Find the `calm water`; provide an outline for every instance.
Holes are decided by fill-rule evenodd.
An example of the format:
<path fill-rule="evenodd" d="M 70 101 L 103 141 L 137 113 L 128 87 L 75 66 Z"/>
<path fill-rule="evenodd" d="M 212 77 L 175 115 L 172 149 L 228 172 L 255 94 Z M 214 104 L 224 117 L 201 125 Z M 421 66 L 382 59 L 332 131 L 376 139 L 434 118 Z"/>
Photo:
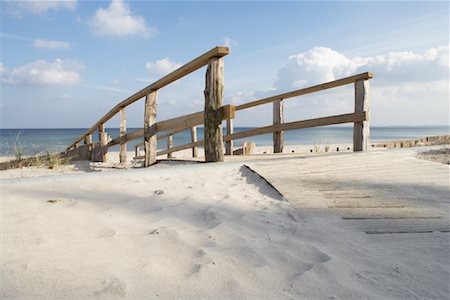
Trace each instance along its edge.
<path fill-rule="evenodd" d="M 88 129 L 0 129 L 0 155 L 11 155 L 13 146 L 17 136 L 19 141 L 27 155 L 43 151 L 63 151 L 66 147 Z M 319 144 L 348 143 L 352 143 L 352 127 L 331 127 L 325 127 L 311 128 L 284 132 L 285 145 L 304 144 Z M 424 127 L 371 127 L 371 141 L 379 141 L 403 139 L 414 139 L 428 136 L 439 135 L 446 135 L 450 134 L 450 128 L 445 126 L 428 126 Z M 254 141 L 258 146 L 272 145 L 272 135 L 268 134 L 235 141 L 236 148 L 241 145 L 243 141 Z M 182 145 L 190 142 L 190 131 L 185 131 L 174 136 L 174 145 Z M 119 129 L 112 128 L 106 130 L 113 138 L 119 136 Z M 141 142 L 141 139 L 128 143 L 128 150 L 133 152 L 135 144 Z M 158 141 L 158 148 L 162 149 L 166 147 L 166 139 Z M 198 135 L 199 139 L 203 139 L 203 129 L 198 127 Z M 247 130 L 251 128 L 240 127 L 236 127 L 235 132 Z M 94 141 L 99 139 L 96 133 L 93 137 Z M 118 146 L 112 148 L 112 150 L 118 150 Z M 137 130 L 130 127 L 129 131 Z"/>

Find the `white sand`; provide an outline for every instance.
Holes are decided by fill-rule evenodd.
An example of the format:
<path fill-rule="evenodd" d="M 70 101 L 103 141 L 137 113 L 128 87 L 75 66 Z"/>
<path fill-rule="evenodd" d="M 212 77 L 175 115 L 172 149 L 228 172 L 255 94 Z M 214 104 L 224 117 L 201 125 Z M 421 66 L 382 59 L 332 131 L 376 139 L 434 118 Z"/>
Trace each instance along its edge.
<path fill-rule="evenodd" d="M 60 176 L 55 174 L 38 178 L 2 179 L 2 228 L 1 299 L 304 299 L 449 299 L 449 234 L 444 233 L 371 236 L 336 226 L 337 220 L 326 216 L 296 210 L 255 174 L 243 167 L 240 161 L 218 164 L 178 164 L 162 163 L 153 168 L 93 172 Z M 329 165 L 339 158 L 330 155 Z"/>

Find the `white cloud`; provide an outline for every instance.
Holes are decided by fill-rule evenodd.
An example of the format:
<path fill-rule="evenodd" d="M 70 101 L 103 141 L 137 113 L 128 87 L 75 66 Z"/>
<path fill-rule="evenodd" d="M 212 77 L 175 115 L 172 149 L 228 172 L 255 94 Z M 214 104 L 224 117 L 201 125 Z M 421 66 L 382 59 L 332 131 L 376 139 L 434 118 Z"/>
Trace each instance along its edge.
<path fill-rule="evenodd" d="M 146 68 L 151 78 L 154 79 L 158 77 L 163 76 L 173 71 L 182 66 L 182 64 L 173 61 L 168 58 L 164 58 L 153 62 L 149 62 L 146 64 Z"/>
<path fill-rule="evenodd" d="M 2 64 L 4 63 L 0 63 L 0 73 L 2 73 L 7 71 L 6 67 Z"/>
<path fill-rule="evenodd" d="M 427 82 L 444 79 L 448 75 L 449 69 L 448 46 L 441 46 L 443 47 L 431 48 L 423 53 L 403 52 L 391 52 L 385 55 L 381 55 L 370 57 L 358 57 L 350 58 L 332 49 L 324 47 L 316 47 L 306 52 L 295 55 L 289 57 L 287 65 L 278 71 L 278 78 L 274 84 L 275 89 L 283 91 L 298 88 L 305 86 L 334 80 L 339 78 L 366 71 L 371 71 L 375 73 L 377 80 L 382 81 L 386 84 L 390 83 L 407 82 Z"/>
<path fill-rule="evenodd" d="M 236 47 L 238 47 L 239 46 L 237 42 L 234 40 L 228 37 L 224 37 L 224 46 L 231 48 Z"/>
<path fill-rule="evenodd" d="M 236 93 L 231 99 L 231 103 L 241 103 L 293 90 L 330 81 L 368 71 L 373 72 L 375 77 L 371 81 L 371 122 L 375 125 L 436 125 L 449 124 L 449 45 L 429 49 L 421 53 L 408 51 L 402 52 L 392 52 L 382 55 L 363 57 L 349 57 L 332 49 L 324 47 L 318 47 L 289 57 L 285 66 L 279 69 L 277 78 L 273 81 L 273 88 L 269 91 L 248 91 Z M 286 102 L 287 107 L 286 112 L 290 121 L 350 112 L 353 110 L 353 92 L 352 85 L 303 96 L 301 101 L 293 99 Z M 253 120 L 257 122 L 264 117 L 254 113 Z"/>
<path fill-rule="evenodd" d="M 61 9 L 64 10 L 74 11 L 77 6 L 77 0 L 52 0 L 48 1 L 32 0 L 25 0 L 23 1 L 7 1 L 3 3 L 6 5 L 6 11 L 18 17 L 22 17 L 24 14 L 28 13 L 37 15 L 41 15 L 45 14 L 51 10 L 56 11 Z"/>
<path fill-rule="evenodd" d="M 7 84 L 43 85 L 70 85 L 77 84 L 82 80 L 79 73 L 85 66 L 77 61 L 56 59 L 54 62 L 48 62 L 44 60 L 39 60 L 13 69 L 2 78 L 2 81 Z"/>
<path fill-rule="evenodd" d="M 70 48 L 70 44 L 68 42 L 51 40 L 40 39 L 35 39 L 33 45 L 37 48 L 59 49 L 65 49 Z"/>
<path fill-rule="evenodd" d="M 89 22 L 89 24 L 94 34 L 101 36 L 112 36 L 121 37 L 133 35 L 148 37 L 156 33 L 156 29 L 147 27 L 146 20 L 141 16 L 131 14 L 130 7 L 121 0 L 112 0 L 111 4 L 106 8 L 99 8 Z"/>

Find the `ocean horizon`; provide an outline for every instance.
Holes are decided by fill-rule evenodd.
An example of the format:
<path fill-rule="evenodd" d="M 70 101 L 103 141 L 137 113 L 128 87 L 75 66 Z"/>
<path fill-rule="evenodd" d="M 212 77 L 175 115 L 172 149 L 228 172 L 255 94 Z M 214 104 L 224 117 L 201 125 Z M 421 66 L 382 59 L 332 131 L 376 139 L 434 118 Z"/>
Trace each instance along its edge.
<path fill-rule="evenodd" d="M 47 151 L 52 152 L 61 152 L 65 150 L 67 146 L 84 133 L 88 128 L 11 128 L 7 129 L 0 129 L 0 155 L 4 156 L 14 154 L 13 147 L 15 143 L 21 145 L 25 155 L 32 155 L 38 153 Z M 285 145 L 290 145 L 352 143 L 353 127 L 349 126 L 330 126 L 326 127 L 320 127 L 303 129 L 284 132 L 284 141 Z M 416 139 L 429 136 L 442 135 L 446 135 L 450 134 L 450 126 L 441 125 L 443 126 L 375 126 L 371 127 L 371 141 L 376 142 L 393 140 Z M 265 134 L 263 135 L 237 140 L 234 141 L 234 147 L 240 147 L 244 141 L 254 142 L 259 146 L 267 146 L 272 145 L 272 134 Z M 190 132 L 189 129 L 174 135 L 173 142 L 174 146 L 185 144 L 191 142 Z M 114 138 L 119 136 L 119 128 L 107 128 L 106 131 Z M 133 151 L 136 144 L 142 142 L 142 138 L 127 143 L 128 151 Z M 158 149 L 165 149 L 167 144 L 167 139 L 162 139 L 158 141 Z M 251 129 L 257 127 L 235 127 L 233 132 L 239 132 Z M 203 139 L 203 127 L 198 127 L 198 140 Z M 96 132 L 92 135 L 94 141 L 98 140 L 98 135 Z M 120 146 L 113 146 L 110 151 L 117 151 Z M 128 128 L 129 133 L 140 128 Z"/>

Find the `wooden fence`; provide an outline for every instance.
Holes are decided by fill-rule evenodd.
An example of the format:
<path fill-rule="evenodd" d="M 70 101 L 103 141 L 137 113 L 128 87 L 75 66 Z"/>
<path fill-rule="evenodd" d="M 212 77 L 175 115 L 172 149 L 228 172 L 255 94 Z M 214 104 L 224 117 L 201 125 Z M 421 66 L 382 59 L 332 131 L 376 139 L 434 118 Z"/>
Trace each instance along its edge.
<path fill-rule="evenodd" d="M 164 77 L 119 103 L 70 145 L 66 149 L 66 154 L 81 159 L 89 159 L 106 162 L 108 158 L 108 148 L 120 144 L 120 160 L 123 164 L 127 159 L 126 146 L 127 142 L 139 138 L 144 138 L 145 159 L 145 167 L 156 162 L 157 150 L 157 133 L 168 131 L 176 132 L 192 127 L 194 140 L 195 135 L 195 129 L 197 125 L 204 124 L 206 129 L 204 139 L 207 146 L 206 161 L 223 161 L 221 126 L 222 120 L 234 118 L 234 107 L 229 105 L 222 106 L 223 90 L 223 57 L 229 53 L 229 49 L 225 47 L 216 47 L 200 56 Z M 200 112 L 159 122 L 156 122 L 158 95 L 158 90 L 206 65 L 207 65 L 205 95 L 205 112 Z M 126 132 L 126 107 L 145 97 L 144 127 L 134 132 Z M 120 113 L 120 137 L 110 140 L 105 129 L 105 123 L 118 113 Z M 92 136 L 97 129 L 99 134 L 99 142 L 93 143 Z M 198 142 L 193 141 L 196 146 Z"/>
<path fill-rule="evenodd" d="M 322 84 L 292 91 L 236 106 L 230 105 L 222 105 L 223 91 L 223 57 L 230 53 L 227 47 L 216 47 L 128 98 L 118 104 L 75 141 L 67 147 L 67 154 L 83 159 L 90 159 L 94 161 L 107 161 L 108 148 L 120 144 L 120 162 L 127 162 L 126 145 L 128 141 L 143 138 L 143 142 L 136 145 L 135 158 L 145 158 L 145 167 L 155 163 L 157 156 L 166 155 L 171 158 L 173 152 L 192 148 L 192 157 L 198 157 L 197 147 L 204 147 L 206 162 L 223 161 L 224 155 L 233 155 L 233 141 L 239 139 L 265 134 L 272 133 L 274 153 L 283 153 L 283 131 L 346 123 L 353 123 L 353 151 L 365 151 L 369 146 L 370 141 L 369 110 L 369 80 L 374 76 L 368 72 Z M 156 122 L 157 102 L 157 91 L 161 88 L 206 65 L 207 65 L 205 91 L 205 107 L 203 111 L 167 120 Z M 283 103 L 288 99 L 341 86 L 354 83 L 354 92 L 355 108 L 351 113 L 285 123 Z M 233 122 L 236 112 L 253 107 L 273 103 L 273 120 L 272 125 L 234 133 Z M 126 107 L 139 100 L 145 96 L 144 128 L 131 132 L 126 132 Z M 113 139 L 109 138 L 105 130 L 105 122 L 120 112 L 120 136 Z M 173 136 L 188 129 L 191 131 L 191 142 L 183 145 L 173 146 Z M 167 139 L 167 149 L 157 152 L 157 139 Z M 197 126 L 204 123 L 204 140 L 197 140 Z M 99 141 L 94 143 L 91 136 L 97 129 L 99 133 Z M 222 123 L 226 120 L 226 136 L 222 132 Z M 139 150 L 143 145 L 145 154 L 140 157 Z M 163 132 L 169 132 L 162 135 L 156 135 Z"/>

